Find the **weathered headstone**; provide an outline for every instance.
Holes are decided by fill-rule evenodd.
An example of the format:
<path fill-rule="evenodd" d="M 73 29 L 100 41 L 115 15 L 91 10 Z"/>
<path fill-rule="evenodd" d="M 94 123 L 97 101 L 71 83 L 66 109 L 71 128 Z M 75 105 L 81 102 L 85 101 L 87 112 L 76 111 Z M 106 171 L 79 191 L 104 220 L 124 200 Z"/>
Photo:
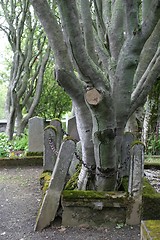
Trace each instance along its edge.
<path fill-rule="evenodd" d="M 122 152 L 121 169 L 121 177 L 128 176 L 129 176 L 130 167 L 131 155 L 131 144 L 133 143 L 134 139 L 134 135 L 130 132 L 126 132 L 123 137 L 122 148 Z"/>
<path fill-rule="evenodd" d="M 128 188 L 129 196 L 131 197 L 131 201 L 129 209 L 129 213 L 126 220 L 126 223 L 130 225 L 136 225 L 140 223 L 141 219 L 142 196 L 143 185 L 144 167 L 144 145 L 141 143 L 137 143 L 132 146 L 131 153 L 131 158 L 130 171 Z"/>
<path fill-rule="evenodd" d="M 62 122 L 58 119 L 54 119 L 50 121 L 50 125 L 55 127 L 57 135 L 56 133 L 56 148 L 58 151 L 60 147 L 62 142 L 63 136 L 62 126 Z"/>
<path fill-rule="evenodd" d="M 56 147 L 56 134 L 57 134 L 56 130 L 53 126 L 49 125 L 44 130 L 44 146 L 43 163 L 43 170 L 53 171 L 53 167 L 54 168 L 57 156 L 58 153 Z"/>
<path fill-rule="evenodd" d="M 63 190 L 65 183 L 65 181 L 69 167 L 75 151 L 75 142 L 72 140 L 67 140 L 62 143 L 56 162 L 52 175 L 48 190 L 47 190 L 45 195 L 40 209 L 39 212 L 35 226 L 35 230 L 41 230 L 48 226 L 54 219 L 56 215 L 58 208 L 62 190 Z"/>
<path fill-rule="evenodd" d="M 71 117 L 68 121 L 68 134 L 74 139 L 78 141 L 80 140 L 79 137 L 78 130 L 77 132 L 76 118 L 75 117 Z"/>
<path fill-rule="evenodd" d="M 29 152 L 43 152 L 44 136 L 43 138 L 44 134 L 44 122 L 43 118 L 38 117 L 34 117 L 29 120 Z"/>

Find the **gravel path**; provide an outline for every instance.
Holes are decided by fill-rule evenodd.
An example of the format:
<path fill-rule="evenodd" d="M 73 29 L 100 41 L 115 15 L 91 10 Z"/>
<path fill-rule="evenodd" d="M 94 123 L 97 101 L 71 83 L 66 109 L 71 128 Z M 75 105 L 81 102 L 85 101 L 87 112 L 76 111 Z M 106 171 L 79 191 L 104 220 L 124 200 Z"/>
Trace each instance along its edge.
<path fill-rule="evenodd" d="M 42 171 L 42 167 L 26 167 L 22 168 L 1 168 L 0 171 L 0 236 L 0 240 L 43 240 L 47 239 L 52 240 L 83 240 L 81 239 L 90 240 L 140 240 L 140 233 L 139 226 L 133 227 L 129 226 L 125 226 L 119 229 L 115 227 L 101 228 L 76 228 L 78 227 L 70 228 L 66 228 L 60 225 L 60 221 L 58 221 L 48 228 L 40 232 L 34 232 L 34 226 L 39 206 L 41 199 L 41 193 L 39 183 L 39 176 Z"/>

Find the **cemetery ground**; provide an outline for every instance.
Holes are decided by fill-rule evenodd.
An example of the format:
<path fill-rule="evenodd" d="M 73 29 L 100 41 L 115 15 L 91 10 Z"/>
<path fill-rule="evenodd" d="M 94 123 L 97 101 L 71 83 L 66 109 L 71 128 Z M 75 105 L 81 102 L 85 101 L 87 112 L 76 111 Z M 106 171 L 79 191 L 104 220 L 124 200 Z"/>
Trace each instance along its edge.
<path fill-rule="evenodd" d="M 83 239 L 88 240 L 140 240 L 140 226 L 119 226 L 121 225 L 107 227 L 103 228 L 87 228 L 86 226 L 76 227 L 65 227 L 61 226 L 61 222 L 59 218 L 47 228 L 40 232 L 35 232 L 34 227 L 36 220 L 37 214 L 40 204 L 42 197 L 42 193 L 40 188 L 39 179 L 40 175 L 43 171 L 42 167 L 34 166 L 8 167 L 5 166 L 0 168 L 0 188 L 1 192 L 0 197 L 0 240 L 40 240 L 44 239 L 59 240 L 79 240 Z"/>

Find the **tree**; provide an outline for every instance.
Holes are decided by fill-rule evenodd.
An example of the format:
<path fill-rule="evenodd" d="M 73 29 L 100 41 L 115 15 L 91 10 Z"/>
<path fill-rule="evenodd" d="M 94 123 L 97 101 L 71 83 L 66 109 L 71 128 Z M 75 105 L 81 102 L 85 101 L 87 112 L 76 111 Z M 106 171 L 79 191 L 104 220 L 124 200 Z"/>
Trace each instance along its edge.
<path fill-rule="evenodd" d="M 30 0 L 47 35 L 50 45 L 54 52 L 55 56 L 55 71 L 57 80 L 70 96 L 72 99 L 77 122 L 78 129 L 82 145 L 82 157 L 84 163 L 81 170 L 79 178 L 79 189 L 95 188 L 97 190 L 115 190 L 117 182 L 118 169 L 121 163 L 121 156 L 122 140 L 125 126 L 129 118 L 139 106 L 143 105 L 150 90 L 159 75 L 160 55 L 160 50 L 159 43 L 160 37 L 159 33 L 160 29 L 160 0 L 149 1 L 129 0 L 96 0 L 92 1 L 82 0 L 58 0 L 56 5 L 50 4 L 45 0 Z M 60 14 L 60 20 L 56 18 L 57 10 L 57 6 Z"/>
<path fill-rule="evenodd" d="M 145 110 L 145 115 L 143 131 L 143 140 L 146 146 L 146 151 L 148 155 L 150 153 L 155 154 L 159 154 L 160 148 L 160 104 L 160 78 L 158 78 L 156 84 L 155 83 L 147 99 L 147 101 L 145 105 L 146 111 Z"/>
<path fill-rule="evenodd" d="M 61 118 L 63 114 L 67 113 L 67 112 L 71 111 L 71 100 L 67 94 L 65 92 L 58 84 L 54 79 L 53 72 L 53 62 L 52 62 L 49 60 L 48 64 L 47 64 L 44 76 L 44 80 L 43 83 L 41 96 L 38 104 L 34 112 L 35 115 L 42 117 L 45 119 Z"/>
<path fill-rule="evenodd" d="M 0 119 L 4 119 L 5 117 L 5 110 L 4 112 L 5 104 L 5 99 L 7 88 L 5 84 L 3 82 L 2 84 L 0 80 L 0 87 L 1 91 L 0 100 L 1 105 L 0 106 Z"/>
<path fill-rule="evenodd" d="M 0 3 L 2 10 L 1 14 L 5 20 L 0 26 L 0 29 L 5 33 L 7 37 L 13 53 L 13 58 L 11 66 L 9 84 L 7 95 L 6 106 L 7 123 L 6 132 L 10 139 L 12 139 L 15 127 L 15 121 L 17 126 L 17 135 L 19 135 L 23 132 L 25 128 L 29 118 L 33 115 L 34 110 L 38 103 L 41 94 L 44 71 L 50 54 L 50 48 L 48 45 L 46 37 L 38 21 L 33 14 L 33 9 L 31 9 L 30 2 L 29 0 L 17 1 L 5 1 L 1 0 Z M 24 117 L 24 112 L 26 113 Z"/>

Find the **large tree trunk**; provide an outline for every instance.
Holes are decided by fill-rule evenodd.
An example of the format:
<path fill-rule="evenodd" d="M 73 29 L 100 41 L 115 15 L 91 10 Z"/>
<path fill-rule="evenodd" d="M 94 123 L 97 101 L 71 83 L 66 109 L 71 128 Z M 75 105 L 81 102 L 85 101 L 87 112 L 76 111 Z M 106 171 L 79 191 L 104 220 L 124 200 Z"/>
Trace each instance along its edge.
<path fill-rule="evenodd" d="M 96 182 L 95 184 L 96 190 L 105 190 L 103 189 L 110 190 L 114 185 L 115 187 L 116 179 L 117 157 L 116 150 L 115 145 L 116 147 L 116 128 L 115 115 L 114 106 L 110 100 L 108 106 L 108 100 L 105 95 L 101 93 L 94 88 L 91 88 L 86 92 L 85 97 L 90 109 L 92 116 L 93 127 L 93 131 L 92 136 L 94 144 L 94 150 L 96 162 Z"/>
<path fill-rule="evenodd" d="M 117 183 L 118 169 L 120 168 L 121 160 L 122 141 L 125 127 L 128 120 L 138 107 L 143 105 L 149 92 L 159 73 L 160 53 L 160 48 L 157 46 L 160 39 L 160 34 L 156 34 L 156 27 L 160 17 L 159 1 L 155 0 L 146 6 L 145 12 L 143 12 L 144 21 L 142 23 L 139 18 L 139 12 L 140 8 L 139 1 L 121 1 L 117 0 L 113 1 L 91 1 L 83 0 L 79 1 L 71 0 L 61 0 L 57 1 L 62 26 L 57 22 L 56 13 L 53 8 L 51 8 L 46 0 L 31 0 L 32 4 L 44 28 L 49 40 L 51 47 L 55 54 L 55 71 L 57 79 L 72 99 L 74 103 L 79 132 L 82 143 L 82 159 L 84 162 L 79 179 L 79 189 L 85 189 L 88 187 L 87 182 L 89 178 L 89 167 L 96 165 L 95 178 L 95 189 L 99 191 L 104 190 L 114 190 Z M 94 151 L 95 163 L 87 154 L 93 154 L 91 145 L 88 145 L 88 141 L 91 135 L 90 123 L 93 127 L 92 132 L 92 140 L 94 147 Z M 151 46 L 156 35 L 157 36 L 155 48 L 151 51 L 147 51 L 147 45 Z M 145 59 L 145 52 L 147 52 L 148 57 L 143 66 L 143 59 Z M 92 123 L 88 114 L 92 116 Z M 147 10 L 151 7 L 152 11 Z M 141 54 L 144 48 L 144 54 Z M 91 149 L 88 151 L 87 146 Z"/>

